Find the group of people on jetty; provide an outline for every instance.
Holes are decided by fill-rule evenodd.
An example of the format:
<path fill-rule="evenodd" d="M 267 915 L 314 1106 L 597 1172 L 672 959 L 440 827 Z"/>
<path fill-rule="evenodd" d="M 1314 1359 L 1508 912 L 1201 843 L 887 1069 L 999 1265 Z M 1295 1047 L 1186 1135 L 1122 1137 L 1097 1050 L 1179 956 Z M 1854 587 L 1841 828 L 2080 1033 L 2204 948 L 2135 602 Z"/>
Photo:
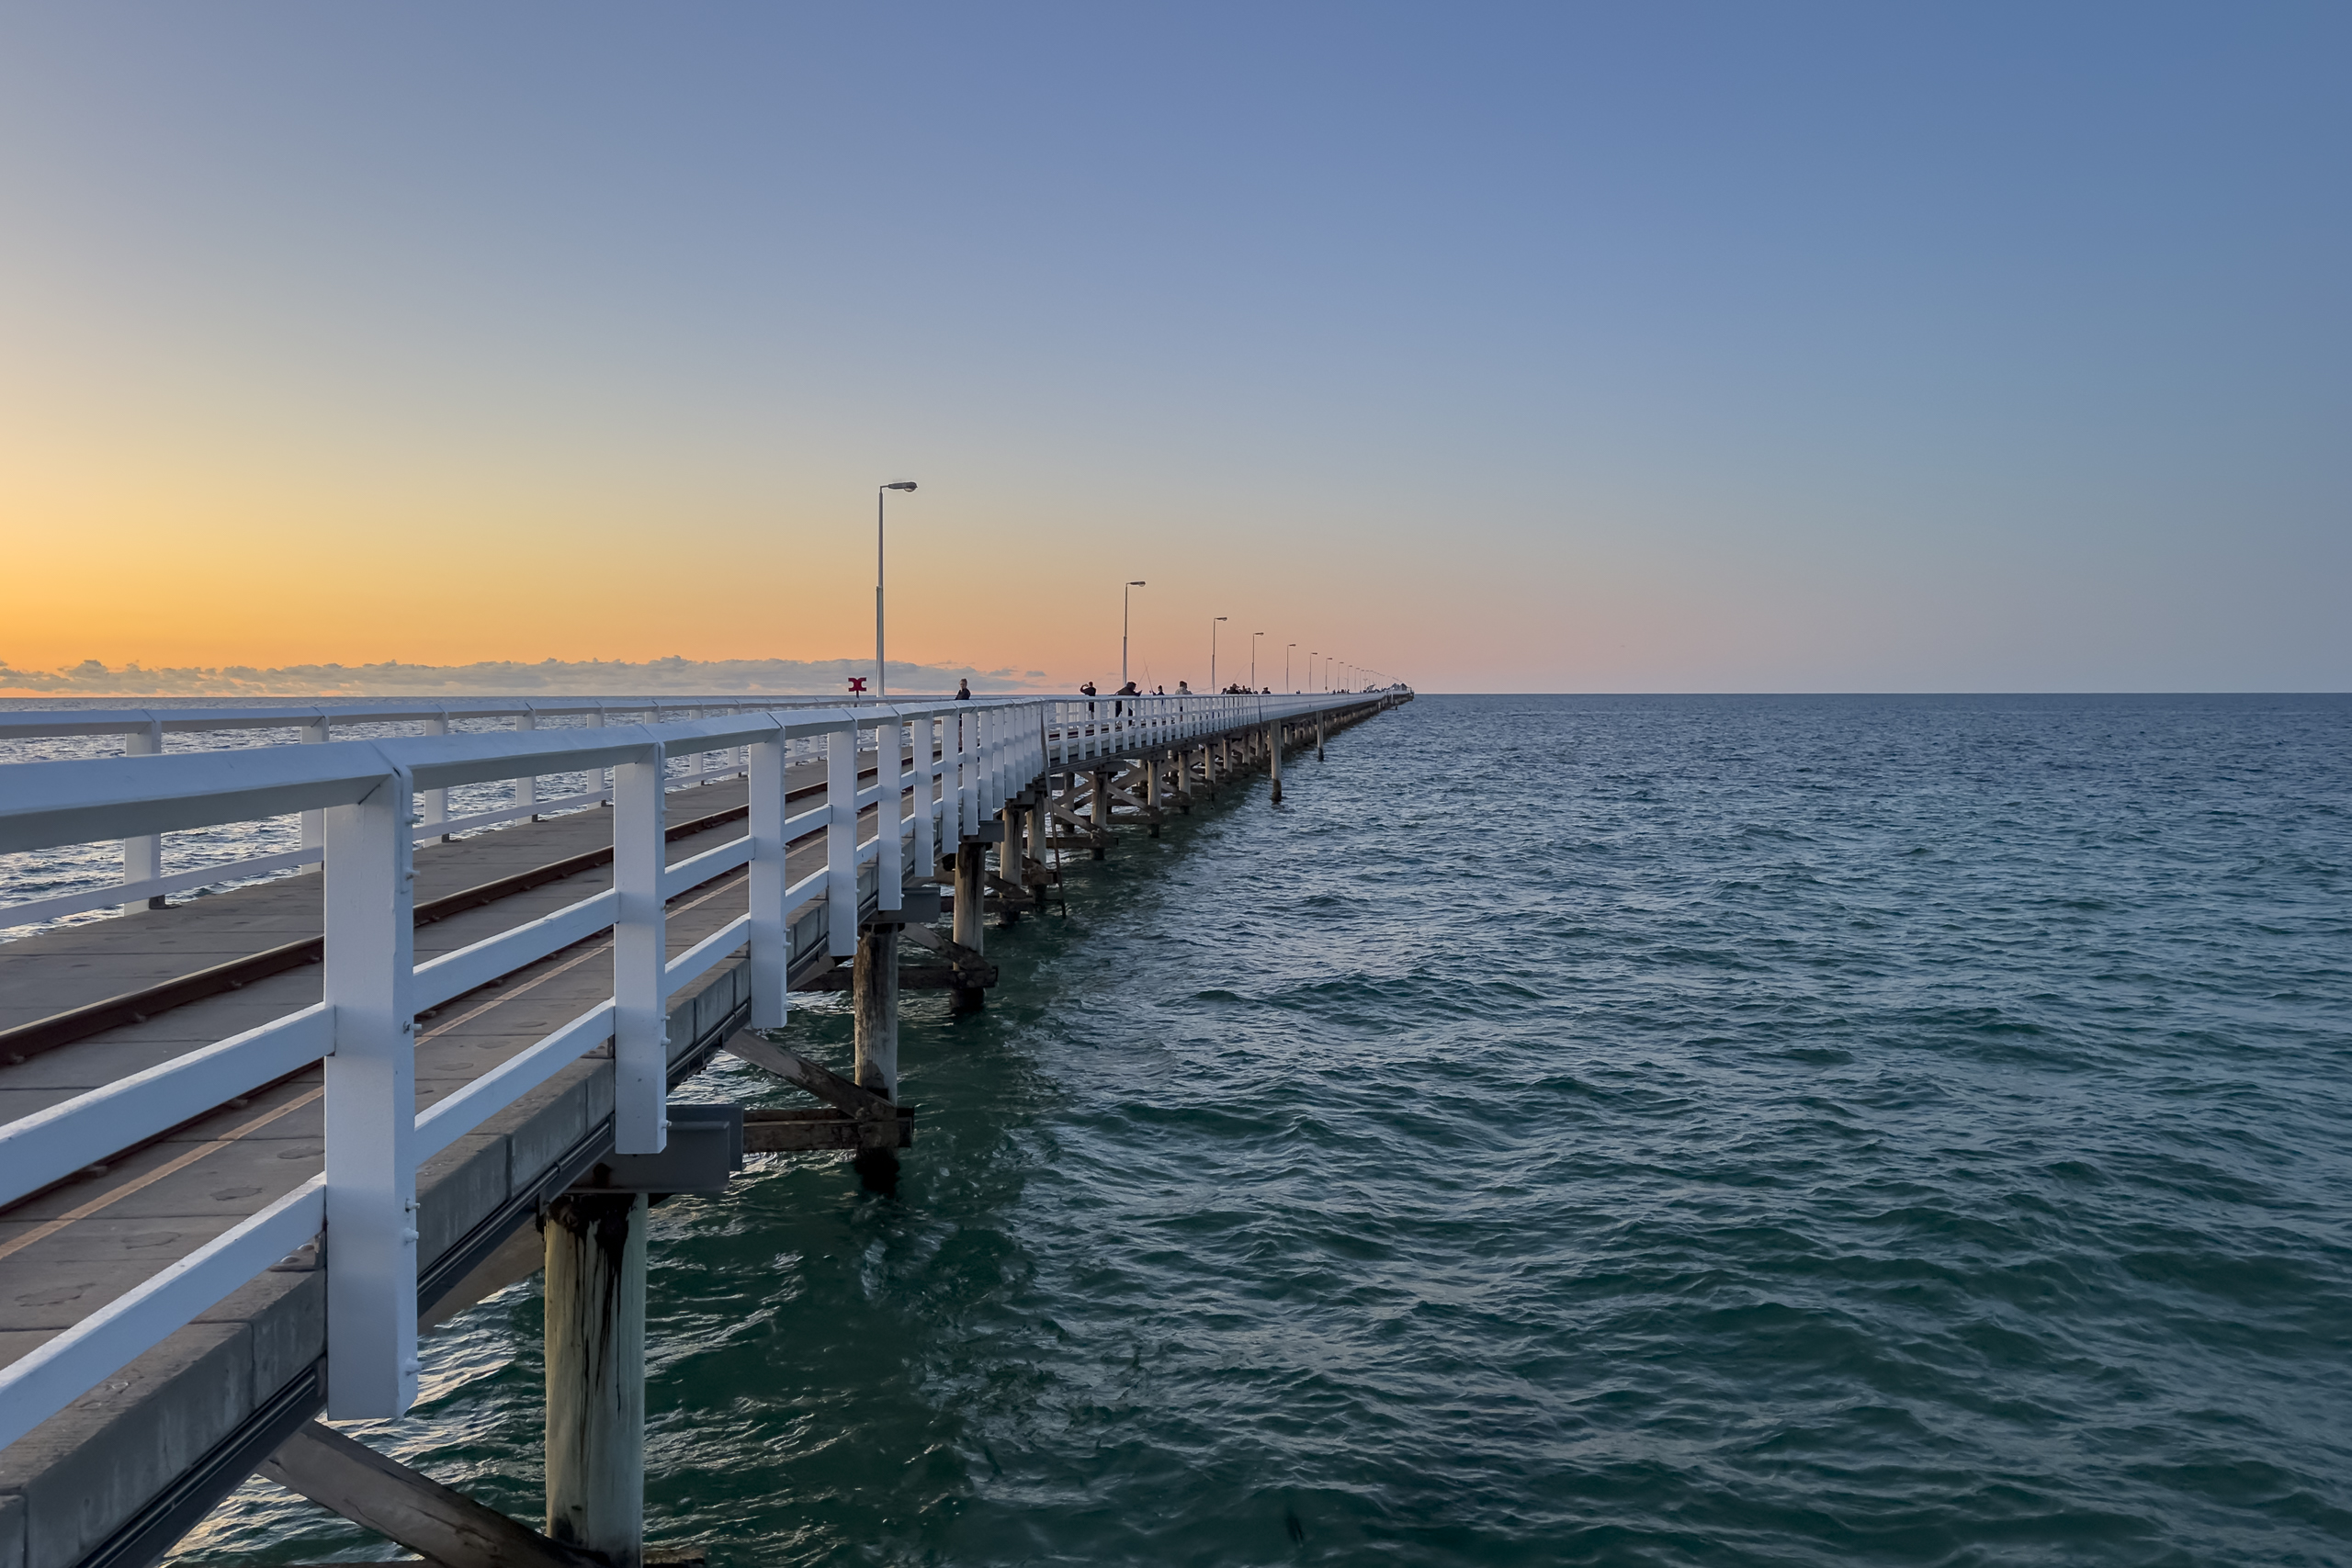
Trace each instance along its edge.
<path fill-rule="evenodd" d="M 1163 685 L 1158 687 L 1150 694 L 1143 694 L 1136 682 L 1130 680 L 1114 693 L 1114 698 L 1136 697 L 1146 694 L 1159 696 L 1169 695 Z M 1224 688 L 1219 694 L 1233 695 L 1256 694 L 1272 694 L 1270 687 L 1254 694 L 1248 687 L 1236 683 Z M 970 700 L 972 696 L 967 680 L 961 680 L 954 700 Z M 1080 693 L 1091 700 L 1099 694 L 1097 686 L 1090 680 L 1079 687 Z M 1175 696 L 1193 696 L 1187 682 L 1180 680 Z M 1123 716 L 1125 704 L 1114 700 L 1114 716 Z M 1088 712 L 1091 717 L 1095 712 L 1095 704 L 1090 700 Z"/>
<path fill-rule="evenodd" d="M 1136 682 L 1130 680 L 1113 693 L 1114 699 L 1135 697 L 1145 695 L 1170 696 L 1163 686 L 1157 686 L 1151 694 L 1143 693 Z M 1225 687 L 1219 694 L 1272 694 L 1271 688 L 1265 688 L 1262 693 L 1253 694 L 1250 688 L 1237 683 Z M 1091 699 L 1098 697 L 1098 687 L 1090 680 L 1079 688 L 1080 694 Z M 1180 680 L 1175 695 L 1180 697 L 1194 695 L 1186 681 Z M 1123 702 L 1114 701 L 1114 716 L 1123 716 L 1125 705 Z M 1090 700 L 1088 711 L 1091 717 L 1096 713 L 1096 704 Z"/>

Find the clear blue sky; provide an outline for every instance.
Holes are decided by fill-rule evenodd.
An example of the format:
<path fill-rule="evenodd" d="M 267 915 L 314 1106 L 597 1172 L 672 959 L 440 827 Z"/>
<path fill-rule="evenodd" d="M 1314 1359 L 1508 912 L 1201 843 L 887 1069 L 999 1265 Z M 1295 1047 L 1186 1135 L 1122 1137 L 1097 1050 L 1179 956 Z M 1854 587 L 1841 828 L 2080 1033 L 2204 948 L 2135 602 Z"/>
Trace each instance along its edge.
<path fill-rule="evenodd" d="M 1138 576 L 1137 638 L 1165 679 L 1204 674 L 1208 615 L 1450 690 L 2342 689 L 2352 686 L 2351 6 L 17 6 L 0 17 L 0 521 L 34 548 L 0 608 L 0 661 L 838 656 L 870 648 L 872 485 L 916 476 L 894 547 L 894 653 L 1082 676 L 1115 664 L 1117 581 Z M 229 614 L 244 582 L 279 609 Z"/>

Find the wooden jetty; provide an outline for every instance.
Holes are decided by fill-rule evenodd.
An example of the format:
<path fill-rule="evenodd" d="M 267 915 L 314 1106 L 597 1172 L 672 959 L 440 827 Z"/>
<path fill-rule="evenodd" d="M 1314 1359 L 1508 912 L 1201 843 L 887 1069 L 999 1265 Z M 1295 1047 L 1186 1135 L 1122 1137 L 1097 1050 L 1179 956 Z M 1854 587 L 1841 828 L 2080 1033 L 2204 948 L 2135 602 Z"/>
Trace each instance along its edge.
<path fill-rule="evenodd" d="M 747 1152 L 843 1150 L 870 1179 L 886 1179 L 916 1129 L 897 1094 L 899 990 L 932 986 L 977 1009 L 995 981 L 985 925 L 1049 903 L 1064 852 L 1108 853 L 1123 823 L 1155 833 L 1169 812 L 1263 773 L 1279 804 L 1283 755 L 1411 699 L 1402 687 L 1367 694 L 905 703 L 848 709 L 698 698 L 677 718 L 638 702 L 7 715 L 0 735 L 122 734 L 126 756 L 0 766 L 0 852 L 122 841 L 120 885 L 0 907 L 0 927 L 113 904 L 126 913 L 0 944 L 0 1568 L 144 1568 L 256 1471 L 447 1568 L 642 1563 L 646 1210 L 669 1193 L 721 1191 Z M 503 1517 L 321 1422 L 401 1415 L 417 1394 L 419 1334 L 537 1269 L 547 1269 L 547 1508 L 543 1529 Z M 669 1092 L 725 1050 L 807 1089 L 811 1104 L 785 1111 L 672 1103 Z M 269 855 L 166 874 L 163 833 L 300 815 L 300 843 Z M 839 1075 L 774 1041 L 793 990 L 851 990 L 855 1056 Z M 167 751 L 172 729 L 285 734 L 292 743 Z M 509 781 L 509 805 L 453 818 L 449 790 Z M 416 724 L 422 735 L 334 740 L 353 724 Z M 175 905 L 172 896 L 265 872 L 286 874 Z M 540 783 L 570 774 L 587 787 L 547 795 Z"/>

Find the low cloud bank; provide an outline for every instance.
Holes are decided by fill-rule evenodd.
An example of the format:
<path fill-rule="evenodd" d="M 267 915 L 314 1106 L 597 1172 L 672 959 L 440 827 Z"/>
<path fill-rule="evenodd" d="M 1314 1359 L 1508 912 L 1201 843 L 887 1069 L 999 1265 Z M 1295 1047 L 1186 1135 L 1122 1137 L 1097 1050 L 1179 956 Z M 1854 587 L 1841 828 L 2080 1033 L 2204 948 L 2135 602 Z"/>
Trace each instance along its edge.
<path fill-rule="evenodd" d="M 388 661 L 365 665 L 311 664 L 266 669 L 247 666 L 144 668 L 136 662 L 116 669 L 94 660 L 52 671 L 19 670 L 0 661 L 0 696 L 350 697 L 466 695 L 821 695 L 843 693 L 850 676 L 872 676 L 871 660 L 695 660 L 673 657 L 639 663 L 597 660 L 489 661 L 447 667 Z M 951 693 L 960 680 L 968 680 L 974 691 L 1001 693 L 1039 690 L 1045 672 L 900 663 L 888 666 L 890 687 L 905 694 Z"/>

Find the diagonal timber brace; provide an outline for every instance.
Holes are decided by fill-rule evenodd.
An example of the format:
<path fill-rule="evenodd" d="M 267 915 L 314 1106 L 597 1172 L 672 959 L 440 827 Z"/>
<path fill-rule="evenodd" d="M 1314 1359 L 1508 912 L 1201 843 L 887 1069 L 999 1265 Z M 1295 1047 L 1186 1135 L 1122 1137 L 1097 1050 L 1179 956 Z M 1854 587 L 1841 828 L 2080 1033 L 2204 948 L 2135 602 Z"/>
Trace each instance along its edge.
<path fill-rule="evenodd" d="M 999 974 L 994 965 L 985 964 L 976 968 L 958 965 L 908 965 L 898 970 L 898 983 L 902 990 L 967 989 L 994 986 Z M 854 977 L 851 968 L 843 964 L 793 988 L 804 992 L 853 992 Z"/>
<path fill-rule="evenodd" d="M 358 1524 L 450 1568 L 606 1568 L 604 1559 L 556 1541 L 314 1420 L 298 1430 L 259 1468 L 266 1477 Z"/>
<path fill-rule="evenodd" d="M 1089 820 L 1064 806 L 1057 804 L 1050 808 L 1052 818 L 1082 834 L 1093 831 Z"/>
<path fill-rule="evenodd" d="M 861 1148 L 893 1148 L 900 1146 L 901 1109 L 889 1100 L 787 1049 L 776 1045 L 744 1029 L 729 1038 L 724 1048 L 740 1058 L 787 1080 L 843 1113 L 857 1126 Z"/>
<path fill-rule="evenodd" d="M 994 968 L 981 953 L 929 927 L 909 926 L 904 932 L 910 940 L 936 953 L 956 968 L 972 972 L 976 976 L 985 971 L 988 977 L 986 983 L 994 984 Z"/>

